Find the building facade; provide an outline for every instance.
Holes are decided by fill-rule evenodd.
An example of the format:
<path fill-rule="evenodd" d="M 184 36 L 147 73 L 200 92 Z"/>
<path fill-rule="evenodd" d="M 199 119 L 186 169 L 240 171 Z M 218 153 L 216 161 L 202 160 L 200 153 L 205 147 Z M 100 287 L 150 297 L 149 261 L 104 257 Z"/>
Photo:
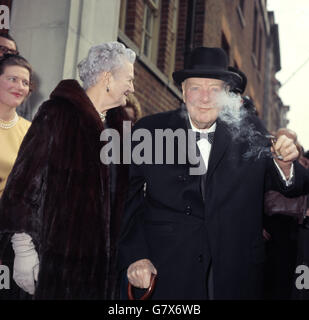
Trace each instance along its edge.
<path fill-rule="evenodd" d="M 276 73 L 281 70 L 280 54 L 279 35 L 278 26 L 275 22 L 274 16 L 274 12 L 268 12 L 268 18 L 270 30 L 267 38 L 266 47 L 266 51 L 264 91 L 264 95 L 263 118 L 265 124 L 269 131 L 275 131 L 279 129 L 288 125 L 288 121 L 286 115 L 289 110 L 289 106 L 284 105 L 279 95 L 279 91 L 281 84 L 275 77 Z"/>
<path fill-rule="evenodd" d="M 89 1 L 79 0 L 10 0 L 11 18 L 11 25 L 10 32 L 18 44 L 19 51 L 31 64 L 35 73 L 35 81 L 36 89 L 28 99 L 27 103 L 23 105 L 22 115 L 29 119 L 32 119 L 40 104 L 49 97 L 51 92 L 61 80 L 70 78 L 79 79 L 76 67 L 79 61 L 85 57 L 90 47 L 96 44 L 117 39 L 119 14 L 120 0 L 93 0 Z"/>
<path fill-rule="evenodd" d="M 269 17 L 266 6 L 266 1 L 262 0 L 245 1 L 241 0 L 121 0 L 121 7 L 118 39 L 136 51 L 138 56 L 137 71 L 136 93 L 146 114 L 176 108 L 182 93 L 175 85 L 171 77 L 172 72 L 185 67 L 187 54 L 194 48 L 199 46 L 222 47 L 228 55 L 230 65 L 241 69 L 247 76 L 248 82 L 245 94 L 252 99 L 260 116 L 270 128 L 278 127 L 278 120 L 274 126 L 269 115 L 274 105 L 278 84 L 274 74 L 280 70 L 280 51 L 273 49 L 278 47 L 278 39 L 274 35 L 275 24 Z M 277 94 L 276 100 L 277 106 L 282 102 Z M 280 120 L 280 126 L 285 122 Z M 266 91 L 271 94 L 266 95 Z"/>
<path fill-rule="evenodd" d="M 280 70 L 280 50 L 273 15 L 267 12 L 266 0 L 100 0 L 9 0 L 5 1 L 11 6 L 11 32 L 18 44 L 20 51 L 32 64 L 37 75 L 38 89 L 30 101 L 33 116 L 39 104 L 45 99 L 62 78 L 78 78 L 76 65 L 86 54 L 90 46 L 106 41 L 119 40 L 136 52 L 137 58 L 135 69 L 135 93 L 142 107 L 143 114 L 145 115 L 178 108 L 182 98 L 181 90 L 174 82 L 172 78 L 173 71 L 183 69 L 186 65 L 188 54 L 192 49 L 200 46 L 221 47 L 225 50 L 229 58 L 229 64 L 241 69 L 247 76 L 248 82 L 245 94 L 252 98 L 259 115 L 270 130 L 284 123 L 286 109 L 278 95 L 278 82 L 275 77 L 276 72 Z"/>

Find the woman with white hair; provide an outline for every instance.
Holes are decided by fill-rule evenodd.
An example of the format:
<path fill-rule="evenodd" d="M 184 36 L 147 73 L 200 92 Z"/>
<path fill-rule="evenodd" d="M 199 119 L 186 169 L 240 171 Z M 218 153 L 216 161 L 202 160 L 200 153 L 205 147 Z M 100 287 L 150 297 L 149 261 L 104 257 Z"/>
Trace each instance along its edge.
<path fill-rule="evenodd" d="M 51 94 L 49 99 L 42 104 L 21 146 L 19 154 L 3 194 L 0 205 L 0 232 L 12 234 L 11 240 L 15 254 L 13 278 L 19 286 L 27 292 L 34 295 L 34 299 L 110 299 L 113 285 L 109 281 L 114 270 L 109 269 L 111 259 L 110 248 L 112 244 L 110 240 L 110 216 L 108 167 L 100 161 L 100 151 L 103 144 L 100 140 L 105 114 L 108 109 L 126 105 L 126 96 L 134 90 L 133 86 L 135 53 L 118 42 L 111 42 L 91 47 L 87 57 L 79 63 L 78 67 L 83 89 L 76 80 L 62 80 Z"/>

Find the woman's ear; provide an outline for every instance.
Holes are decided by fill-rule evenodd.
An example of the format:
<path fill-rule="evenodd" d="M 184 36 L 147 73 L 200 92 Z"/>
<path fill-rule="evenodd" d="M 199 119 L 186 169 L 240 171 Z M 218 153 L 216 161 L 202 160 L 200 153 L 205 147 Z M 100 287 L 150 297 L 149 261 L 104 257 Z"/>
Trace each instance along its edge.
<path fill-rule="evenodd" d="M 34 90 L 34 88 L 32 84 L 31 84 L 27 95 L 23 101 L 22 103 L 29 98 L 31 94 Z"/>
<path fill-rule="evenodd" d="M 101 73 L 99 77 L 99 81 L 102 82 L 103 85 L 108 86 L 110 81 L 111 74 L 112 73 L 108 72 L 105 71 Z"/>

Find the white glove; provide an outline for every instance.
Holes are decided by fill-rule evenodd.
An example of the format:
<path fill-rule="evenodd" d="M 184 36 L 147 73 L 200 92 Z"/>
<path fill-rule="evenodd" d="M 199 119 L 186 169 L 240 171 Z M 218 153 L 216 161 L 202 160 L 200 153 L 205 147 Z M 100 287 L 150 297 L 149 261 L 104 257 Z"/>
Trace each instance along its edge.
<path fill-rule="evenodd" d="M 12 236 L 11 240 L 15 255 L 13 271 L 13 278 L 18 286 L 33 296 L 35 289 L 35 281 L 37 281 L 39 269 L 39 262 L 38 255 L 35 249 L 31 236 L 25 233 L 16 233 Z"/>

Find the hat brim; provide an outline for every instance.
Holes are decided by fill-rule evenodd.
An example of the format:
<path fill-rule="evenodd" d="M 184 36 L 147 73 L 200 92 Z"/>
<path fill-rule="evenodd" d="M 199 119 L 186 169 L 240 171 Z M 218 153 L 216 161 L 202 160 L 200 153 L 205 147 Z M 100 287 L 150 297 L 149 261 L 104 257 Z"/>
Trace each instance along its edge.
<path fill-rule="evenodd" d="M 240 76 L 237 74 L 233 72 L 228 71 L 206 70 L 201 70 L 191 69 L 193 70 L 187 69 L 189 70 L 185 70 L 175 71 L 172 75 L 174 80 L 177 84 L 181 84 L 185 79 L 193 77 L 202 78 L 210 78 L 222 80 L 228 82 L 232 82 L 241 80 Z"/>

